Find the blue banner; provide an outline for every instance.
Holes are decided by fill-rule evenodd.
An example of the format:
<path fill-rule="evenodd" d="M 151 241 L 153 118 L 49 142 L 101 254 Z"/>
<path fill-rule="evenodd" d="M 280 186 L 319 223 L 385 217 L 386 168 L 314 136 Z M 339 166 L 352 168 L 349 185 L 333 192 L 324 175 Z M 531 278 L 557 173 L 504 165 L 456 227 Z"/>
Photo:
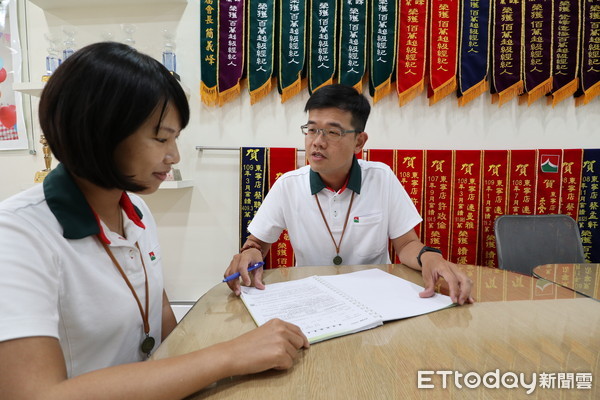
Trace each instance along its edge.
<path fill-rule="evenodd" d="M 459 105 L 464 105 L 476 97 L 488 90 L 487 76 L 488 72 L 488 56 L 490 0 L 467 0 L 461 2 L 459 40 L 458 86 Z"/>
<path fill-rule="evenodd" d="M 262 203 L 267 189 L 265 185 L 267 175 L 266 168 L 266 149 L 263 147 L 253 147 L 255 148 L 242 147 L 240 150 L 240 239 L 240 249 L 249 235 L 247 228 L 252 219 Z"/>
<path fill-rule="evenodd" d="M 600 207 L 598 207 L 600 196 L 600 149 L 584 149 L 581 185 L 579 215 L 578 219 L 586 261 L 596 263 L 600 262 L 600 225 L 598 212 Z"/>

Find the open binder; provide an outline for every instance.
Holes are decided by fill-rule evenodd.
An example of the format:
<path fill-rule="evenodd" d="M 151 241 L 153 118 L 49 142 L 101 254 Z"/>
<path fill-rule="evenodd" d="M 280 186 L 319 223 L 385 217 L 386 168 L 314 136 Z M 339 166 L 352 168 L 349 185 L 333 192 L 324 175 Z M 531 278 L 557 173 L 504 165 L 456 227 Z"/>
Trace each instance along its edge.
<path fill-rule="evenodd" d="M 312 344 L 317 342 L 377 327 L 388 321 L 421 315 L 453 306 L 450 297 L 437 293 L 431 298 L 419 298 L 419 292 L 424 291 L 422 287 L 376 268 L 341 275 L 315 276 L 292 281 L 270 284 L 263 290 L 250 287 L 242 287 L 241 298 L 257 325 L 261 326 L 271 319 L 276 318 L 298 325 Z"/>

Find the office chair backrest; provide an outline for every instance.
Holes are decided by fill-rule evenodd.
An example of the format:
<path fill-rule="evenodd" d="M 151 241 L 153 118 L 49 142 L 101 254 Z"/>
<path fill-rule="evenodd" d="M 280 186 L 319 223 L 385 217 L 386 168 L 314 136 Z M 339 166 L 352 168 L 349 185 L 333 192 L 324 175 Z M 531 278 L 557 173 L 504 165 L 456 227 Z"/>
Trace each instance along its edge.
<path fill-rule="evenodd" d="M 552 214 L 548 215 L 504 215 L 497 218 L 494 224 L 499 268 L 513 271 L 528 275 L 532 275 L 533 268 L 539 265 L 559 263 L 584 263 L 584 257 L 583 248 L 577 223 L 569 215 Z"/>

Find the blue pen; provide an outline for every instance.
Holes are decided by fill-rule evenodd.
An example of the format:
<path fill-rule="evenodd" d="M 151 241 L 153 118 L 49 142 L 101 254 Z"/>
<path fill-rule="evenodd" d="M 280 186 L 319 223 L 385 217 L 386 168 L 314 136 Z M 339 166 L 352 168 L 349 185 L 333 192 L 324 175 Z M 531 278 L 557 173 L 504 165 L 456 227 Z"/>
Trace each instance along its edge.
<path fill-rule="evenodd" d="M 232 280 L 236 279 L 240 277 L 240 273 L 238 272 L 226 277 L 222 282 L 228 282 Z M 248 268 L 248 272 L 252 271 L 261 267 L 262 267 L 265 263 L 261 261 L 255 264 Z"/>

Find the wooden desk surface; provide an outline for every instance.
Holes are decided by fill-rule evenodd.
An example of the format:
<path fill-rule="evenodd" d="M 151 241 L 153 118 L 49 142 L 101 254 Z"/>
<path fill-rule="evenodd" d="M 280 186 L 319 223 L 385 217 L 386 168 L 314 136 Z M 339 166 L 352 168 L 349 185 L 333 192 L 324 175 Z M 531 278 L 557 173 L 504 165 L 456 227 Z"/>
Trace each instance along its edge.
<path fill-rule="evenodd" d="M 234 399 L 417 399 L 479 398 L 492 399 L 522 398 L 559 399 L 597 399 L 600 395 L 600 303 L 553 284 L 507 271 L 473 266 L 463 266 L 474 282 L 475 304 L 452 308 L 421 316 L 387 323 L 381 327 L 315 344 L 302 353 L 295 366 L 286 371 L 269 371 L 249 376 L 232 377 L 216 383 L 189 398 Z M 240 299 L 231 294 L 226 285 L 222 284 L 214 287 L 200 299 L 151 358 L 159 359 L 186 353 L 233 338 L 256 326 Z M 420 274 L 402 265 L 376 266 L 303 267 L 265 271 L 265 284 L 315 275 L 330 275 L 377 267 L 418 284 L 423 284 Z M 466 388 L 463 378 L 459 378 L 460 388 L 455 385 L 456 371 L 463 374 L 474 372 L 481 376 L 497 370 L 499 378 L 508 373 L 524 374 L 525 382 L 532 383 L 532 373 L 537 373 L 537 385 L 529 397 L 521 384 L 516 388 L 487 388 L 482 384 L 475 388 Z M 558 389 L 558 383 L 554 382 L 554 389 L 540 388 L 541 374 L 571 373 L 580 377 L 592 375 L 591 389 Z M 434 388 L 418 388 L 418 371 L 452 371 L 444 389 L 441 374 L 428 375 Z"/>
<path fill-rule="evenodd" d="M 579 293 L 600 301 L 600 263 L 571 263 L 569 264 L 548 264 L 535 267 L 533 271 L 533 275 L 573 290 Z"/>

